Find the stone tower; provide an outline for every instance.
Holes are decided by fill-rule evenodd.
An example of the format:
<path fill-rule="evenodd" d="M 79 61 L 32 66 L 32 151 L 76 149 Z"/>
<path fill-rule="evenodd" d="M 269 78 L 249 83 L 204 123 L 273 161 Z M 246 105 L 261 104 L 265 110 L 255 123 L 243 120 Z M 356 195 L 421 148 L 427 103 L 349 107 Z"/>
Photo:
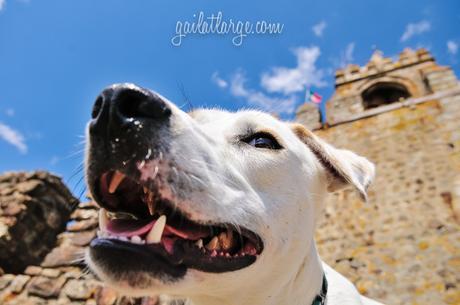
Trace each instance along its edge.
<path fill-rule="evenodd" d="M 376 164 L 376 178 L 369 191 L 369 202 L 365 205 L 350 189 L 335 193 L 328 198 L 325 208 L 325 217 L 319 224 L 317 242 L 322 258 L 353 281 L 361 292 L 389 304 L 460 304 L 460 181 L 460 85 L 450 67 L 438 66 L 431 54 L 425 49 L 413 50 L 405 49 L 396 60 L 385 57 L 377 50 L 365 66 L 351 65 L 336 72 L 335 92 L 327 104 L 327 124 L 321 127 L 317 108 L 312 105 L 303 105 L 298 110 L 297 120 L 312 129 L 320 136 L 338 147 L 349 149 L 365 156 Z"/>

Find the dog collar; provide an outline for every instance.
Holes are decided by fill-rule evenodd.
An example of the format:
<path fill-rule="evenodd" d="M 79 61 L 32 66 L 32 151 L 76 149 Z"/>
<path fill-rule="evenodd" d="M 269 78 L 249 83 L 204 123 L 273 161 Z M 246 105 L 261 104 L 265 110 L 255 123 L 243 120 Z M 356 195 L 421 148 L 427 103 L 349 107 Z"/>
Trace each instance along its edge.
<path fill-rule="evenodd" d="M 326 298 L 328 286 L 327 280 L 324 274 L 323 276 L 322 287 L 320 292 L 315 298 L 312 303 L 312 305 L 325 305 L 326 303 Z"/>

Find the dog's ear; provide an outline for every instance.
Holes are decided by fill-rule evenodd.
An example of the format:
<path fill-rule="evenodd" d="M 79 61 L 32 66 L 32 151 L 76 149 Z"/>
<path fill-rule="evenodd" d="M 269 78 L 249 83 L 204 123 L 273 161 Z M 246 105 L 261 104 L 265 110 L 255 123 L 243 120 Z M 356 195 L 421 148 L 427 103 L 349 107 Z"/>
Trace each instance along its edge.
<path fill-rule="evenodd" d="M 367 188 L 374 178 L 375 170 L 375 165 L 363 157 L 359 156 L 352 152 L 347 150 L 335 148 L 318 137 L 301 124 L 292 124 L 292 128 L 294 132 L 307 146 L 313 153 L 327 171 L 328 179 L 328 191 L 332 192 L 340 189 L 348 185 L 352 185 L 358 192 L 363 200 L 367 201 Z"/>

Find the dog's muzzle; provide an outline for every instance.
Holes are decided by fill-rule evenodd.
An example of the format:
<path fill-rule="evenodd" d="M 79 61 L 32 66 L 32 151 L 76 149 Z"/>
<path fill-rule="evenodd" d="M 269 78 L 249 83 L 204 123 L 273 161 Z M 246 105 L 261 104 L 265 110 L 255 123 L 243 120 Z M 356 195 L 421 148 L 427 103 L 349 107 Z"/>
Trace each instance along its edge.
<path fill-rule="evenodd" d="M 180 194 L 192 194 L 196 190 L 185 180 L 181 179 L 181 169 L 170 152 L 170 146 L 173 141 L 170 127 L 175 119 L 170 104 L 154 92 L 129 84 L 118 84 L 105 89 L 97 98 L 92 111 L 92 119 L 88 125 L 89 141 L 86 169 L 88 187 L 94 199 L 101 207 L 99 223 L 100 233 L 90 246 L 90 256 L 93 262 L 115 278 L 134 272 L 145 272 L 163 279 L 167 276 L 173 279 L 182 278 L 188 268 L 217 273 L 239 270 L 253 264 L 263 249 L 263 243 L 258 235 L 244 228 L 236 227 L 229 223 L 214 223 L 211 218 L 205 222 L 197 222 L 181 211 L 180 204 L 187 204 L 188 197 Z M 181 190 L 179 194 L 170 190 Z"/>

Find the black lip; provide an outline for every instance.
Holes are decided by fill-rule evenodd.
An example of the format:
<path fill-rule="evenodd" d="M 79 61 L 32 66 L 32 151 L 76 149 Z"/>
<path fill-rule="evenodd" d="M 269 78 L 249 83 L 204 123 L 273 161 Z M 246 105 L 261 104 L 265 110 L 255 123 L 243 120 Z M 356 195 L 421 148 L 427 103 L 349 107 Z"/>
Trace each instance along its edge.
<path fill-rule="evenodd" d="M 181 278 L 185 275 L 187 269 L 185 265 L 181 264 L 177 261 L 173 261 L 162 253 L 166 251 L 162 247 L 153 245 L 146 247 L 116 240 L 96 238 L 90 243 L 90 255 L 92 260 L 105 269 L 104 271 L 110 273 L 115 276 L 119 276 L 127 272 L 147 272 L 156 277 L 168 278 L 170 281 Z"/>

